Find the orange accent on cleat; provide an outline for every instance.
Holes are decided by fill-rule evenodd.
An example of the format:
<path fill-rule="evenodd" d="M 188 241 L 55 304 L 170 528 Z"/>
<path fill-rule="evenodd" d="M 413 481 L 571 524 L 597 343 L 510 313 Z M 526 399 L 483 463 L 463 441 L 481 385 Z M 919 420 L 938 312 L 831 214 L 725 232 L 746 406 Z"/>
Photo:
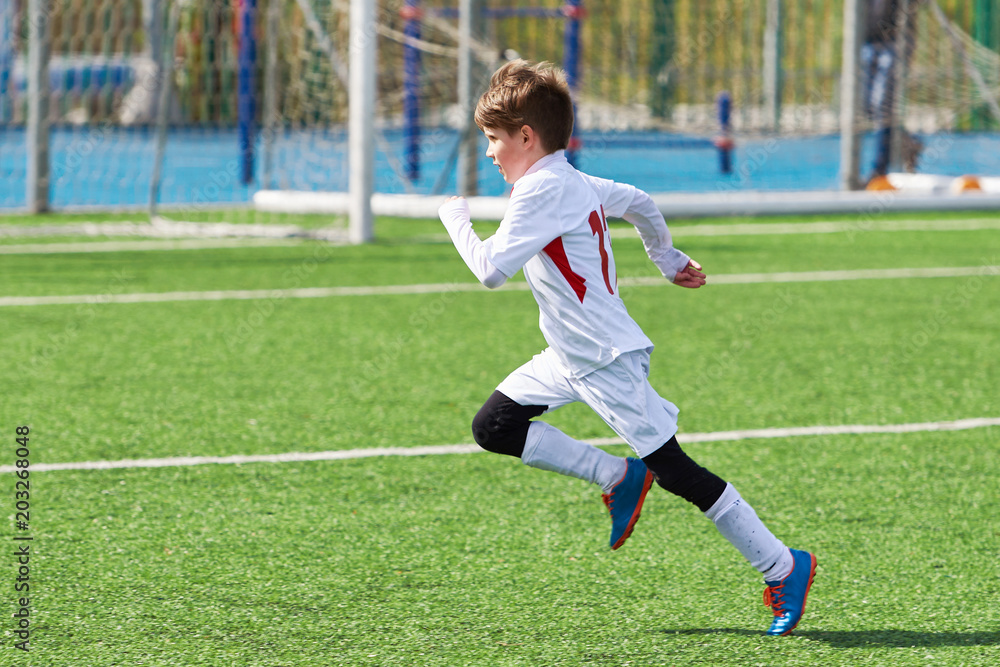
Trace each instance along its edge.
<path fill-rule="evenodd" d="M 807 597 L 815 576 L 817 560 L 813 554 L 796 550 L 790 550 L 793 557 L 793 569 L 785 579 L 768 585 L 763 594 L 764 605 L 771 607 L 774 618 L 767 635 L 786 636 L 791 634 L 800 621 L 805 609 Z M 803 570 L 808 563 L 808 574 L 803 578 Z"/>

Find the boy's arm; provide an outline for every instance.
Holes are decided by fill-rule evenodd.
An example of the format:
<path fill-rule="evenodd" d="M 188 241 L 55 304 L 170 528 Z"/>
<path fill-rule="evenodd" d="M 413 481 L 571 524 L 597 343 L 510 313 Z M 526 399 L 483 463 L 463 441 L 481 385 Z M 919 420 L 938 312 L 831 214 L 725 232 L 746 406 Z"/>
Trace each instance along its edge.
<path fill-rule="evenodd" d="M 634 189 L 634 197 L 621 217 L 635 226 L 642 240 L 648 256 L 660 270 L 664 277 L 678 285 L 685 287 L 695 288 L 705 284 L 705 275 L 700 271 L 701 266 L 681 251 L 673 246 L 671 235 L 664 219 L 653 200 L 642 190 Z"/>
<path fill-rule="evenodd" d="M 647 254 L 665 277 L 678 285 L 686 287 L 698 287 L 703 284 L 705 276 L 700 272 L 701 266 L 672 245 L 672 238 L 662 215 L 651 198 L 645 192 L 630 185 L 584 174 L 601 199 L 605 215 L 624 219 L 635 226 L 643 242 Z"/>
<path fill-rule="evenodd" d="M 488 258 L 483 244 L 472 228 L 471 221 L 471 214 L 467 200 L 460 197 L 453 197 L 439 208 L 439 216 L 460 255 L 475 276 L 482 284 L 491 289 L 497 288 L 504 284 L 508 277 L 492 264 Z"/>

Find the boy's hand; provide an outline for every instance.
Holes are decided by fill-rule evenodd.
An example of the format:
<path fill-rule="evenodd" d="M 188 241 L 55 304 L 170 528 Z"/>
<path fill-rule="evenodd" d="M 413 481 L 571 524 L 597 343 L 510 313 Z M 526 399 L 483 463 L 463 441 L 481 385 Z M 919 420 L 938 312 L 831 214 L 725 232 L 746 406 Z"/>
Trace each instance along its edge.
<path fill-rule="evenodd" d="M 450 228 L 456 225 L 460 226 L 471 221 L 471 211 L 465 198 L 458 196 L 453 196 L 446 200 L 439 208 L 439 217 L 446 228 Z"/>
<path fill-rule="evenodd" d="M 691 259 L 683 270 L 677 272 L 672 282 L 679 286 L 689 288 L 697 288 L 706 284 L 706 274 L 701 272 L 702 266 L 697 262 Z"/>

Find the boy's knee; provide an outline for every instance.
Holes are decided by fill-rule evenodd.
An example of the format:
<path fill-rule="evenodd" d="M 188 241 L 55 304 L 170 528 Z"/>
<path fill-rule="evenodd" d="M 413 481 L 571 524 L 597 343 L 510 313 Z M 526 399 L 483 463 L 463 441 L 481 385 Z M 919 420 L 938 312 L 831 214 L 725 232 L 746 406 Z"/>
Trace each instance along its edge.
<path fill-rule="evenodd" d="M 492 451 L 490 445 L 493 436 L 497 431 L 496 417 L 494 413 L 488 409 L 489 405 L 485 404 L 477 413 L 473 419 L 472 424 L 472 431 L 475 442 L 485 450 Z"/>
<path fill-rule="evenodd" d="M 496 390 L 478 412 L 472 422 L 472 432 L 476 443 L 486 451 L 520 457 L 524 447 L 531 418 L 543 413 L 546 406 L 522 406 Z"/>

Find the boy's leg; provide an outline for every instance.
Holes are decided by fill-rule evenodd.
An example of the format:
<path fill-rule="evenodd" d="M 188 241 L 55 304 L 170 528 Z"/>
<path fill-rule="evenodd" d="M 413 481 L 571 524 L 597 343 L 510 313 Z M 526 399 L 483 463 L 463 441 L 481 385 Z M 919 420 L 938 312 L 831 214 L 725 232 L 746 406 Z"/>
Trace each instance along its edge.
<path fill-rule="evenodd" d="M 774 618 L 767 633 L 771 635 L 789 635 L 800 620 L 805 608 L 806 599 L 815 574 L 816 558 L 810 553 L 787 548 L 763 523 L 752 508 L 733 486 L 694 462 L 681 450 L 674 437 L 663 446 L 642 459 L 652 471 L 660 486 L 694 504 L 713 522 L 719 531 L 764 577 L 767 587 L 764 594 L 765 604 L 772 607 Z"/>
<path fill-rule="evenodd" d="M 603 490 L 602 499 L 613 519 L 609 545 L 612 550 L 619 549 L 630 536 L 638 519 L 647 493 L 653 482 L 652 474 L 640 459 L 617 457 L 586 443 L 573 439 L 554 427 L 543 422 L 533 422 L 529 431 L 522 461 L 530 466 L 580 478 L 600 485 Z"/>
<path fill-rule="evenodd" d="M 769 575 L 785 576 L 791 564 L 787 549 L 761 522 L 751 507 L 725 481 L 696 463 L 681 449 L 675 437 L 678 411 L 675 405 L 661 397 L 649 383 L 649 353 L 641 350 L 622 355 L 608 366 L 587 376 L 579 381 L 582 398 L 634 449 L 662 488 L 695 504 L 713 520 L 720 531 L 758 570 Z"/>
<path fill-rule="evenodd" d="M 585 377 L 580 391 L 584 401 L 599 413 L 611 427 L 631 445 L 663 488 L 693 503 L 712 520 L 720 532 L 764 577 L 767 584 L 766 598 L 776 615 L 768 634 L 788 634 L 800 619 L 815 568 L 815 557 L 805 552 L 790 550 L 768 530 L 752 508 L 731 485 L 693 461 L 680 447 L 675 438 L 677 407 L 660 396 L 648 383 L 649 354 L 642 352 L 624 354 L 605 369 Z"/>
<path fill-rule="evenodd" d="M 522 405 L 496 390 L 477 414 L 473 422 L 473 433 L 477 443 L 489 451 L 519 457 L 525 465 L 578 478 L 599 485 L 604 491 L 602 497 L 609 510 L 612 520 L 612 530 L 609 542 L 612 549 L 618 549 L 630 535 L 639 516 L 644 499 L 652 483 L 652 475 L 640 460 L 617 457 L 586 443 L 572 438 L 549 424 L 530 420 L 546 411 L 545 405 Z"/>
<path fill-rule="evenodd" d="M 549 409 L 544 405 L 522 405 L 496 390 L 479 411 L 473 421 L 473 434 L 477 444 L 489 451 L 519 457 L 526 465 L 575 477 L 597 484 L 607 493 L 622 479 L 626 471 L 625 459 L 613 456 L 591 445 L 574 439 L 546 423 L 529 421 Z"/>
<path fill-rule="evenodd" d="M 766 528 L 753 509 L 733 486 L 693 461 L 680 447 L 673 436 L 667 443 L 643 459 L 662 488 L 694 504 L 714 523 L 721 534 L 768 580 L 783 579 L 791 571 L 792 559 L 788 549 Z"/>
<path fill-rule="evenodd" d="M 609 543 L 612 549 L 618 549 L 629 536 L 639 516 L 643 502 L 652 482 L 652 475 L 640 460 L 614 456 L 591 445 L 570 437 L 558 429 L 543 422 L 533 422 L 529 420 L 547 411 L 581 400 L 573 385 L 559 370 L 550 350 L 546 350 L 510 374 L 501 384 L 476 416 L 473 429 L 477 443 L 489 450 L 520 457 L 526 465 L 582 479 L 599 485 L 604 492 L 602 496 L 612 518 L 612 529 Z"/>

